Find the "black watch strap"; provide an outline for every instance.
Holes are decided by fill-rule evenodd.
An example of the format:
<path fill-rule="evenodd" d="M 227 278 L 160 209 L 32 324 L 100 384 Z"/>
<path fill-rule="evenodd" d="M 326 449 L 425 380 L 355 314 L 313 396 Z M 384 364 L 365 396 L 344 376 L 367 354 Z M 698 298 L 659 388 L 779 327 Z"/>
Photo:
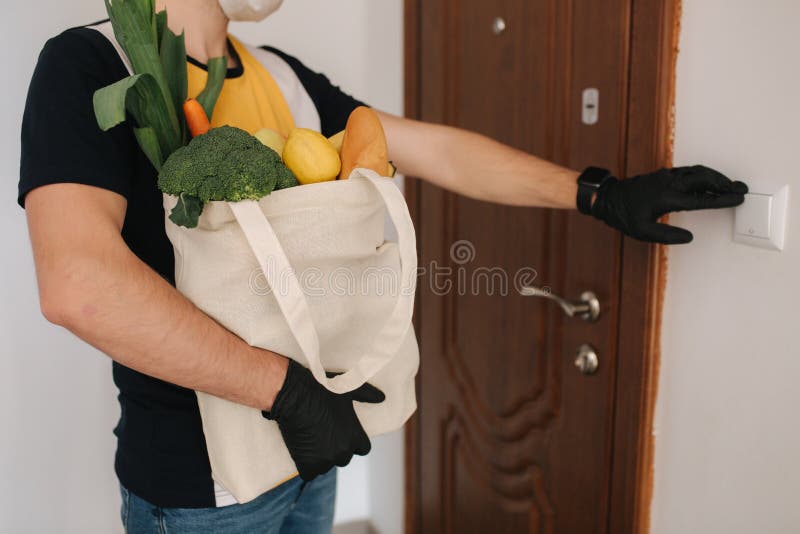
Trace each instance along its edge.
<path fill-rule="evenodd" d="M 613 175 L 606 169 L 595 167 L 587 167 L 577 179 L 578 189 L 576 202 L 578 210 L 585 215 L 591 215 L 592 197 L 604 183 L 610 179 L 614 179 Z"/>

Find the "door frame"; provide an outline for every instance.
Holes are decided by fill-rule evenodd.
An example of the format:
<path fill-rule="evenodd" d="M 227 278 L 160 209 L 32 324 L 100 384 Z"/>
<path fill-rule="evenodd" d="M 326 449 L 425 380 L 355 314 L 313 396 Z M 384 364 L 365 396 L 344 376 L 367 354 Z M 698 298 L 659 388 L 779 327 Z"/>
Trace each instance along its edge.
<path fill-rule="evenodd" d="M 666 273 L 666 247 L 622 238 L 616 365 L 614 390 L 611 473 L 609 487 L 609 512 L 607 533 L 630 533 L 643 534 L 648 532 L 653 483 L 653 417 L 657 390 L 660 353 L 660 328 Z M 632 0 L 630 16 L 628 111 L 625 170 L 628 176 L 671 165 L 674 110 L 675 64 L 677 59 L 681 0 Z M 404 32 L 405 116 L 419 120 L 421 113 L 421 51 L 420 46 L 421 0 L 404 0 Z M 417 534 L 420 520 L 418 464 L 421 452 L 418 420 L 416 414 L 405 427 L 405 530 L 407 534 Z M 405 180 L 405 193 L 413 221 L 418 229 L 423 224 L 420 206 L 420 181 L 412 177 Z M 414 327 L 420 337 L 426 335 L 420 318 L 418 298 Z"/>

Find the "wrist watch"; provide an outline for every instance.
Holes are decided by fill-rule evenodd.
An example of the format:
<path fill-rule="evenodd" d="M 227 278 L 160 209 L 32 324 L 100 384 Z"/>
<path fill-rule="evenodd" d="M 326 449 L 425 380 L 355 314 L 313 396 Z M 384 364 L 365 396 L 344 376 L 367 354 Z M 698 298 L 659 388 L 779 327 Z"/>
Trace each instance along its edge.
<path fill-rule="evenodd" d="M 615 179 L 609 170 L 597 167 L 587 167 L 578 178 L 577 207 L 582 214 L 591 215 L 592 197 L 607 181 Z"/>

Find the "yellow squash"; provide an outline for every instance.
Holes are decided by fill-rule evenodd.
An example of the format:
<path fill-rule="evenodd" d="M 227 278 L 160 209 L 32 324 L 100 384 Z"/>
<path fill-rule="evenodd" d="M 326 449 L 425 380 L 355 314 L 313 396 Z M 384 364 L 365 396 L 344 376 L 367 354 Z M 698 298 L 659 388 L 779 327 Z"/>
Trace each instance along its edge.
<path fill-rule="evenodd" d="M 286 138 L 280 133 L 274 130 L 267 128 L 263 128 L 255 133 L 254 135 L 261 143 L 275 151 L 280 156 L 282 156 L 286 142 Z"/>
<path fill-rule="evenodd" d="M 312 130 L 299 128 L 292 131 L 283 150 L 283 160 L 301 184 L 308 184 L 333 180 L 337 177 L 341 169 L 341 161 L 336 149 L 324 136 Z"/>

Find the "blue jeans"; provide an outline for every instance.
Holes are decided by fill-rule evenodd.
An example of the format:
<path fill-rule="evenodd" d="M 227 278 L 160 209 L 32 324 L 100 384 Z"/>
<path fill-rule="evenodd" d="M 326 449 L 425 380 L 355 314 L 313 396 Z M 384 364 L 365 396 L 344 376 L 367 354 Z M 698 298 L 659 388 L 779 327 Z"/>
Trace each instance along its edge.
<path fill-rule="evenodd" d="M 122 500 L 121 517 L 126 534 L 323 534 L 329 534 L 332 528 L 336 493 L 336 468 L 306 484 L 298 476 L 248 503 L 215 508 L 187 509 L 158 507 L 142 499 L 121 486 Z"/>

